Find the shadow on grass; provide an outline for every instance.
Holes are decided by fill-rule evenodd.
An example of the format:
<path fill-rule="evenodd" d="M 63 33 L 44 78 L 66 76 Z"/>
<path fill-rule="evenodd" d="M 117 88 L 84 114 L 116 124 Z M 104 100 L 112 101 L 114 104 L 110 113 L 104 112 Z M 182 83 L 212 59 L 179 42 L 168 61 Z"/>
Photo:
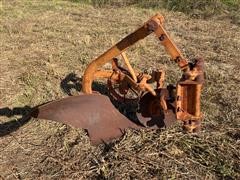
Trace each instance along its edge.
<path fill-rule="evenodd" d="M 31 117 L 36 117 L 33 115 L 34 109 L 35 111 L 38 106 L 34 107 L 26 106 L 22 107 L 15 107 L 12 109 L 8 107 L 7 107 L 0 109 L 0 116 L 12 117 L 15 116 L 21 116 L 21 117 L 17 119 L 13 119 L 7 122 L 4 122 L 0 124 L 0 137 L 3 136 L 7 135 L 17 130 L 28 122 L 30 121 Z M 93 91 L 96 91 L 100 93 L 109 97 L 112 103 L 118 111 L 126 117 L 131 121 L 136 124 L 143 127 L 143 125 L 137 116 L 138 106 L 138 102 L 132 101 L 134 102 L 128 103 L 122 103 L 115 100 L 109 96 L 108 89 L 104 83 L 96 82 L 94 82 L 92 86 Z M 70 96 L 74 96 L 73 91 L 77 91 L 79 96 L 81 89 L 81 83 L 82 79 L 75 74 L 74 73 L 70 73 L 64 78 L 60 84 L 60 86 L 64 93 L 65 93 Z M 160 128 L 164 127 L 164 122 L 160 123 L 159 121 L 159 117 L 157 118 L 150 117 L 143 121 L 148 121 L 148 127 L 151 127 L 156 126 Z M 164 118 L 165 117 L 160 118 L 163 120 Z"/>
<path fill-rule="evenodd" d="M 33 111 L 34 107 L 33 108 L 29 106 L 26 106 L 22 107 L 18 107 L 10 108 L 8 107 L 0 108 L 0 116 L 4 116 L 8 118 L 10 118 L 14 116 L 17 116 L 17 118 L 14 118 L 6 122 L 4 122 L 0 123 L 0 137 L 8 135 L 16 131 L 30 121 L 32 117 L 31 112 Z M 74 73 L 70 73 L 61 81 L 60 86 L 63 92 L 69 96 L 73 96 L 73 91 L 78 91 L 76 92 L 80 93 L 82 88 L 81 83 L 82 79 L 75 74 Z M 103 84 L 97 83 L 93 83 L 93 90 L 96 91 L 100 92 L 102 94 L 107 95 L 107 89 Z"/>
<path fill-rule="evenodd" d="M 72 90 L 77 90 L 75 91 L 80 92 L 82 88 L 81 83 L 82 79 L 79 77 L 74 73 L 71 73 L 69 74 L 61 81 L 60 86 L 63 92 L 68 95 L 70 96 L 74 95 L 72 93 Z"/>
<path fill-rule="evenodd" d="M 8 108 L 9 107 L 1 108 L 0 111 L 0 116 L 5 116 L 10 118 L 10 117 L 18 115 L 18 116 L 20 115 L 21 117 L 17 119 L 9 120 L 11 121 L 5 122 L 0 124 L 0 137 L 7 135 L 17 130 L 22 126 L 29 122 L 31 118 L 30 113 L 32 110 L 32 108 L 28 106 L 23 106 L 25 107 L 16 107 L 12 109 Z"/>
<path fill-rule="evenodd" d="M 80 93 L 82 89 L 82 78 L 77 76 L 75 73 L 70 73 L 61 81 L 60 86 L 63 92 L 68 95 L 71 96 L 75 95 L 74 94 L 74 91 L 78 93 Z M 108 95 L 108 90 L 106 86 L 104 84 L 96 82 L 93 82 L 92 86 L 92 90 L 95 91 L 96 91 L 104 95 Z"/>

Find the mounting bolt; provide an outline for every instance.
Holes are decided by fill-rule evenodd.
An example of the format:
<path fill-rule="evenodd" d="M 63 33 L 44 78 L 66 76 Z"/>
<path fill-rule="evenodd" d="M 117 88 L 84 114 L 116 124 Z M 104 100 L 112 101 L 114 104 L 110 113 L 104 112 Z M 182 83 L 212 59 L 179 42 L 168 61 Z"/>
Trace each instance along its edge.
<path fill-rule="evenodd" d="M 165 39 L 165 35 L 163 33 L 159 38 L 160 41 L 163 41 Z"/>
<path fill-rule="evenodd" d="M 155 21 L 151 20 L 149 22 L 148 21 L 146 25 L 147 25 L 148 32 L 149 34 L 153 32 L 157 29 L 158 25 Z"/>
<path fill-rule="evenodd" d="M 177 63 L 179 63 L 181 59 L 180 58 L 179 56 L 175 58 L 177 59 L 173 60 Z"/>
<path fill-rule="evenodd" d="M 181 101 L 181 96 L 177 96 L 177 101 Z"/>

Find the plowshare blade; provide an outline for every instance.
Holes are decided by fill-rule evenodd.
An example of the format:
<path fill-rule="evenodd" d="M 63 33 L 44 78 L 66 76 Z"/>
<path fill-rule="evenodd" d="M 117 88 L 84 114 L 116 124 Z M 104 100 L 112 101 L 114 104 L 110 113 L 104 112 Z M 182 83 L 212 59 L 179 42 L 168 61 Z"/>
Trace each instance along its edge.
<path fill-rule="evenodd" d="M 102 142 L 106 142 L 121 136 L 126 128 L 135 128 L 139 129 L 139 127 L 124 116 L 114 107 L 108 97 L 103 95 L 95 94 L 88 95 L 84 94 L 86 95 L 72 96 L 63 99 L 51 102 L 36 107 L 32 113 L 32 117 L 43 119 L 51 120 L 63 123 L 78 128 L 82 128 L 87 130 L 92 144 L 98 144 Z"/>

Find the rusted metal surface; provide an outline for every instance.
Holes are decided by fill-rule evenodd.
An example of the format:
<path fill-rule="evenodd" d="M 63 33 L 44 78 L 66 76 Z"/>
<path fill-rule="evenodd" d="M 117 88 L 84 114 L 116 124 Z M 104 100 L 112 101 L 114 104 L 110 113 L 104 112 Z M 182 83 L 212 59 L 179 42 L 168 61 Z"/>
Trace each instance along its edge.
<path fill-rule="evenodd" d="M 172 102 L 169 91 L 168 89 L 157 89 L 156 92 L 157 96 L 153 96 L 151 93 L 147 93 L 143 96 L 142 96 L 140 101 L 139 104 L 140 109 L 139 110 L 140 113 L 137 114 L 139 121 L 146 127 L 154 128 L 154 129 L 158 128 L 169 127 L 175 123 L 176 123 L 175 110 L 174 104 Z"/>
<path fill-rule="evenodd" d="M 202 118 L 202 114 L 200 108 L 200 106 L 201 92 L 204 81 L 204 73 L 203 71 L 204 67 L 204 63 L 203 59 L 200 58 L 195 60 L 195 62 L 191 65 L 190 69 L 191 70 L 185 73 L 184 72 L 182 79 L 178 82 L 177 86 L 176 99 L 176 118 L 184 122 L 183 127 L 186 131 L 191 132 L 196 132 L 200 130 L 200 127 Z"/>
<path fill-rule="evenodd" d="M 143 113 L 138 113 L 137 116 L 140 123 L 135 123 L 127 118 L 118 111 L 112 104 L 108 97 L 103 95 L 98 94 L 94 94 L 86 95 L 83 94 L 78 96 L 72 96 L 59 100 L 47 103 L 34 108 L 34 111 L 31 113 L 32 117 L 60 122 L 74 127 L 83 129 L 87 130 L 90 139 L 92 144 L 96 145 L 103 142 L 107 142 L 119 137 L 122 136 L 127 128 L 136 129 L 155 128 L 153 129 L 160 128 L 169 127 L 175 120 L 173 113 L 169 111 L 164 117 L 160 114 L 147 114 L 143 112 L 148 111 L 148 106 L 144 106 L 145 103 L 151 103 L 152 100 L 148 101 L 148 97 L 155 98 L 151 94 L 147 95 L 143 100 L 142 109 Z"/>
<path fill-rule="evenodd" d="M 112 104 L 108 97 L 106 96 L 95 94 L 87 95 L 73 96 L 69 97 L 56 101 L 50 102 L 46 104 L 36 107 L 32 114 L 33 117 L 43 119 L 51 120 L 59 122 L 70 125 L 74 127 L 79 128 L 86 129 L 92 143 L 97 144 L 102 142 L 106 142 L 118 137 L 122 136 L 126 128 L 138 128 L 138 126 L 136 125 L 127 118 L 120 113 Z"/>
<path fill-rule="evenodd" d="M 128 58 L 127 57 L 126 53 L 124 52 L 122 52 L 121 55 L 128 70 L 131 75 L 131 76 L 136 83 L 137 81 L 137 77 L 130 63 Z"/>

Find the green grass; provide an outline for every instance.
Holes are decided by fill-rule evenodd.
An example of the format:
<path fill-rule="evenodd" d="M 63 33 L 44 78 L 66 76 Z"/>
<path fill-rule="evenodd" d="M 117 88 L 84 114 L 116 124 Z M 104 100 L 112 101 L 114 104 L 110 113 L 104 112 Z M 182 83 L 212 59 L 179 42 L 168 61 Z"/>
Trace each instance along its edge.
<path fill-rule="evenodd" d="M 240 3 L 240 1 L 238 0 L 199 0 L 201 1 L 193 0 L 144 0 L 70 0 L 73 2 L 90 4 L 96 7 L 113 6 L 122 6 L 120 7 L 132 5 L 143 7 L 146 8 L 159 8 L 166 7 L 170 9 L 176 9 L 180 10 L 184 12 L 189 12 L 190 8 L 205 9 L 206 6 L 210 6 L 213 7 L 213 6 L 218 7 L 225 5 L 229 8 L 230 8 L 234 9 L 239 7 Z"/>
<path fill-rule="evenodd" d="M 173 11 L 179 11 L 196 18 L 207 18 L 215 16 L 221 16 L 228 17 L 232 22 L 236 24 L 240 24 L 240 0 L 184 0 L 127 0 L 72 0 L 72 2 L 80 3 L 84 3 L 92 5 L 97 8 L 108 7 L 124 7 L 128 6 L 144 8 L 151 9 L 167 9 Z"/>

